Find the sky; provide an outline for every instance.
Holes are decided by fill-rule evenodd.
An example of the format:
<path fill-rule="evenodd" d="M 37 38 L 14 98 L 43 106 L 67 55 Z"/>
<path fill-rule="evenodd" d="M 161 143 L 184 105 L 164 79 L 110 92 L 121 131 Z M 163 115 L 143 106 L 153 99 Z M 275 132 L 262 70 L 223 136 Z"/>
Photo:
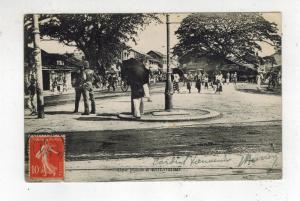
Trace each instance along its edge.
<path fill-rule="evenodd" d="M 132 42 L 128 42 L 128 45 L 132 47 L 132 48 L 141 52 L 146 53 L 151 50 L 158 51 L 166 55 L 166 26 L 165 22 L 166 22 L 165 15 L 161 14 L 160 13 L 159 17 L 163 23 L 160 24 L 152 23 L 143 29 L 145 30 L 139 32 L 136 38 L 137 44 L 135 44 Z M 180 22 L 189 14 L 186 13 L 175 13 L 170 15 L 170 47 L 172 48 L 178 41 L 175 32 L 178 28 L 180 26 Z M 59 43 L 55 41 L 41 41 L 41 48 L 50 53 L 67 53 L 65 52 L 71 53 L 75 51 L 75 47 L 69 47 L 65 45 Z M 279 32 L 282 36 L 282 28 L 281 13 L 262 13 L 263 17 L 267 20 L 271 22 L 278 24 Z M 260 56 L 265 56 L 270 55 L 274 53 L 274 49 L 269 45 L 262 43 L 262 52 L 260 52 Z"/>

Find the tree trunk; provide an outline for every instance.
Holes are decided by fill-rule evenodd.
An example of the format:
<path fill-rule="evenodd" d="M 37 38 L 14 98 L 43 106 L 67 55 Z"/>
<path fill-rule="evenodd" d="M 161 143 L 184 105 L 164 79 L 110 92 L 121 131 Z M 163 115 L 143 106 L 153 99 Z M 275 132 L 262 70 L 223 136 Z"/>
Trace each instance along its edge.
<path fill-rule="evenodd" d="M 33 30 L 34 38 L 34 57 L 36 72 L 36 88 L 37 102 L 37 106 L 38 118 L 44 118 L 44 106 L 43 87 L 43 82 L 41 56 L 41 51 L 39 46 L 40 42 L 40 36 L 38 20 L 39 16 L 35 14 L 33 17 L 34 27 L 34 32 Z"/>

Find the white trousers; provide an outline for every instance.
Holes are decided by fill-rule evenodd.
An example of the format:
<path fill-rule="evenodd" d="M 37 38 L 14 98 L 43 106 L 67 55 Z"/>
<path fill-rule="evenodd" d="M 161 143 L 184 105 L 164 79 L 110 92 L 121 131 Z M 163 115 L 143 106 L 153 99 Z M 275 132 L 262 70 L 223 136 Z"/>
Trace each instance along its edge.
<path fill-rule="evenodd" d="M 143 113 L 143 105 L 142 98 L 135 98 L 137 99 L 133 99 L 134 111 L 134 116 L 137 117 L 141 117 L 141 113 Z"/>

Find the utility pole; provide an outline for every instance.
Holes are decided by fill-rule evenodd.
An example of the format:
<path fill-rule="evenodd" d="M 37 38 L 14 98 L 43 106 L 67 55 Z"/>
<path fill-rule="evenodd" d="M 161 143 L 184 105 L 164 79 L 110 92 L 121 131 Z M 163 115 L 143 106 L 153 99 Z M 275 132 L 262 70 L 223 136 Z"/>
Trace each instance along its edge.
<path fill-rule="evenodd" d="M 170 22 L 169 21 L 169 14 L 166 14 L 166 21 L 167 39 L 167 72 L 165 92 L 165 110 L 167 111 L 171 111 L 173 108 L 173 103 L 172 99 L 173 93 L 173 84 L 171 79 L 170 64 L 170 44 L 169 27 Z"/>
<path fill-rule="evenodd" d="M 35 14 L 33 16 L 34 31 L 33 29 L 34 39 L 34 62 L 36 77 L 36 86 L 37 104 L 37 108 L 38 118 L 44 118 L 44 106 L 43 87 L 43 82 L 41 57 L 40 42 L 39 20 L 39 15 Z"/>

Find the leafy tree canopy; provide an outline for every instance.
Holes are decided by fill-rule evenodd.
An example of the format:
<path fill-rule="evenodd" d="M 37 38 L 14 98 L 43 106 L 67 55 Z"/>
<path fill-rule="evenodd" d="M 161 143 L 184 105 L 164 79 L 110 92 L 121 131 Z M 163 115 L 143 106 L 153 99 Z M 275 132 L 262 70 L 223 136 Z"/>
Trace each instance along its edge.
<path fill-rule="evenodd" d="M 278 33 L 277 25 L 266 20 L 261 14 L 255 13 L 205 13 L 203 14 L 194 14 L 190 15 L 183 20 L 179 28 L 176 32 L 179 42 L 173 49 L 173 54 L 179 57 L 181 63 L 188 61 L 191 57 L 212 56 L 217 56 L 224 59 L 244 64 L 253 64 L 257 66 L 261 61 L 262 58 L 258 56 L 258 51 L 262 51 L 261 44 L 266 43 L 272 46 L 276 49 L 279 49 L 281 45 L 281 37 Z"/>
<path fill-rule="evenodd" d="M 99 70 L 103 71 L 113 63 L 115 62 L 117 58 L 124 49 L 128 48 L 126 43 L 131 40 L 135 42 L 135 38 L 139 31 L 144 29 L 143 28 L 151 22 L 160 22 L 158 17 L 153 14 L 49 14 L 40 16 L 40 31 L 42 36 L 46 36 L 57 39 L 67 45 L 74 45 L 79 49 L 83 51 L 87 60 L 90 62 L 91 66 L 97 67 Z M 28 32 L 33 28 L 30 25 L 30 15 L 25 16 L 25 41 L 29 42 L 33 40 Z"/>

